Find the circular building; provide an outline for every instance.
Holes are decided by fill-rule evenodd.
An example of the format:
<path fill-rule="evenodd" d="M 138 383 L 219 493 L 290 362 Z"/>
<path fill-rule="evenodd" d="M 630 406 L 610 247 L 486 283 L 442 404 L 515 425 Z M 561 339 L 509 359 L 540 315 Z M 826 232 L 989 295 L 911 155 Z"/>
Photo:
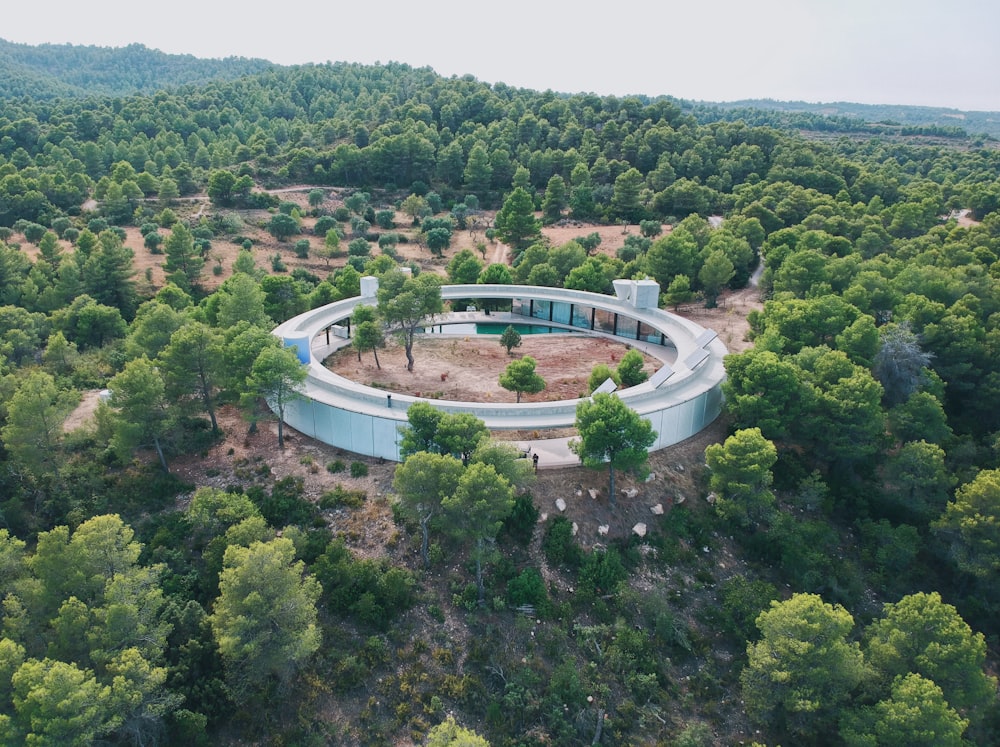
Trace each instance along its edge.
<path fill-rule="evenodd" d="M 646 382 L 616 392 L 620 398 L 651 424 L 658 437 L 650 450 L 661 449 L 691 437 L 712 422 L 721 412 L 726 348 L 714 332 L 658 308 L 659 286 L 653 281 L 616 280 L 614 296 L 557 288 L 516 285 L 442 285 L 442 299 L 500 299 L 511 302 L 511 311 L 487 313 L 475 310 L 437 315 L 427 326 L 444 330 L 448 325 L 484 323 L 539 324 L 580 333 L 609 337 L 639 348 L 659 359 L 663 364 Z M 400 428 L 407 425 L 407 407 L 422 400 L 448 413 L 473 413 L 491 430 L 538 431 L 531 444 L 543 443 L 549 433 L 574 426 L 579 399 L 531 403 L 486 403 L 428 399 L 372 388 L 333 373 L 323 365 L 323 359 L 350 340 L 350 317 L 357 304 L 376 305 L 378 278 L 362 277 L 361 296 L 326 305 L 287 320 L 272 331 L 289 346 L 296 346 L 300 360 L 309 367 L 302 398 L 285 406 L 285 422 L 302 433 L 323 442 L 359 454 L 399 461 Z M 609 381 L 600 389 L 611 392 L 614 383 Z"/>

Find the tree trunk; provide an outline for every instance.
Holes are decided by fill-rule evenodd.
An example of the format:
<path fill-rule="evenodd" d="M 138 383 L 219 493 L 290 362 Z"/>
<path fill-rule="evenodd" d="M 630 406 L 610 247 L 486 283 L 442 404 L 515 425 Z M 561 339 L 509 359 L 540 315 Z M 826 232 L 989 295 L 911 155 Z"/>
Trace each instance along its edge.
<path fill-rule="evenodd" d="M 154 436 L 153 438 L 154 442 L 154 446 L 159 458 L 162 467 L 165 473 L 169 473 L 169 468 L 158 437 Z"/>
<path fill-rule="evenodd" d="M 212 401 L 211 395 L 208 384 L 203 375 L 201 378 L 202 386 L 202 393 L 203 401 L 210 418 L 213 434 L 218 434 L 219 430 L 215 410 Z"/>
<path fill-rule="evenodd" d="M 421 553 L 425 568 L 429 568 L 429 522 L 432 517 L 432 514 L 426 514 L 420 517 L 420 525 L 422 534 Z"/>
<path fill-rule="evenodd" d="M 277 416 L 278 436 L 278 443 L 279 449 L 284 449 L 283 428 L 283 407 L 279 405 L 278 410 Z"/>
<path fill-rule="evenodd" d="M 598 745 L 601 740 L 603 726 L 605 715 L 604 709 L 598 709 L 597 716 L 597 720 L 595 732 L 591 745 Z"/>
<path fill-rule="evenodd" d="M 414 365 L 414 359 L 412 353 L 413 340 L 412 336 L 407 336 L 404 345 L 405 354 L 408 362 L 407 365 L 407 371 L 412 373 Z"/>
<path fill-rule="evenodd" d="M 609 498 L 611 507 L 616 507 L 615 480 L 614 468 L 611 460 L 609 458 Z"/>
<path fill-rule="evenodd" d="M 476 579 L 478 595 L 478 604 L 481 608 L 485 605 L 483 575 L 482 566 L 483 544 L 483 539 L 479 538 L 477 541 L 476 566 Z"/>
<path fill-rule="evenodd" d="M 381 369 L 377 354 L 377 349 L 373 348 L 373 353 L 377 368 L 379 370 Z"/>

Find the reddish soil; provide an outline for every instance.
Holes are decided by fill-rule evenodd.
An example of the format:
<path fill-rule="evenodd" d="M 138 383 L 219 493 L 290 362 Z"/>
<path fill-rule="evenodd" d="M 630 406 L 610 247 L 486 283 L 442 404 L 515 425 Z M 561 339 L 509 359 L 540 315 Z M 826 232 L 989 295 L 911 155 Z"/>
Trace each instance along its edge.
<path fill-rule="evenodd" d="M 510 361 L 529 355 L 537 361 L 536 372 L 546 381 L 546 388 L 538 394 L 522 394 L 521 402 L 557 401 L 585 396 L 588 378 L 594 366 L 603 362 L 613 369 L 627 350 L 625 343 L 579 335 L 542 334 L 523 336 L 521 346 L 513 350 L 510 357 L 500 344 L 498 336 L 417 336 L 414 347 L 415 371 L 407 372 L 404 348 L 395 340 L 387 340 L 387 347 L 378 353 L 381 368 L 377 367 L 371 353 L 363 354 L 360 364 L 354 349 L 344 348 L 326 360 L 325 365 L 338 374 L 367 385 L 418 396 L 461 401 L 516 402 L 516 394 L 500 387 L 498 380 Z M 653 373 L 659 366 L 655 358 L 645 355 L 647 375 Z"/>

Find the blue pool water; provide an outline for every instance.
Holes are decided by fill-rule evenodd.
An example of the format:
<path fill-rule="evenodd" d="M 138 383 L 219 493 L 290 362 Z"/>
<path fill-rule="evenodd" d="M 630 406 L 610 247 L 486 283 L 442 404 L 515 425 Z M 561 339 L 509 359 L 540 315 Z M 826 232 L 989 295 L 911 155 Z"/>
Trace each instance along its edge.
<path fill-rule="evenodd" d="M 524 324 L 517 323 L 509 325 L 505 323 L 459 323 L 457 324 L 436 325 L 422 329 L 425 334 L 439 334 L 443 333 L 459 335 L 501 335 L 508 326 L 513 326 L 515 330 L 522 335 L 555 333 L 570 334 L 582 334 L 577 331 L 544 325 Z"/>

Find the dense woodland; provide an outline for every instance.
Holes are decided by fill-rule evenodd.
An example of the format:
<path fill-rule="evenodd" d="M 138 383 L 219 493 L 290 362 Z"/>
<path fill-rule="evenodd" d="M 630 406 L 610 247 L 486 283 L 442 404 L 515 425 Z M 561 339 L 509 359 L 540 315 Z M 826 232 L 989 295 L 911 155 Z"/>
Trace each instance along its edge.
<path fill-rule="evenodd" d="M 673 100 L 535 92 L 394 64 L 279 67 L 244 59 L 204 63 L 132 47 L 119 51 L 3 44 L 0 53 L 0 442 L 0 740 L 7 744 L 393 744 L 647 744 L 986 745 L 1000 740 L 996 685 L 1000 582 L 1000 153 L 989 138 L 930 128 L 871 127 L 815 115 L 800 120 L 760 108 L 729 112 Z M 294 477 L 274 481 L 265 459 L 245 464 L 231 486 L 188 485 L 171 472 L 171 461 L 219 443 L 219 412 L 239 410 L 251 430 L 293 394 L 302 369 L 269 333 L 274 322 L 356 292 L 361 273 L 381 274 L 395 297 L 432 293 L 439 273 L 459 282 L 522 282 L 608 292 L 615 277 L 653 277 L 662 285 L 664 306 L 712 303 L 747 282 L 761 257 L 763 309 L 751 315 L 753 349 L 727 357 L 726 439 L 709 447 L 695 489 L 639 537 L 583 548 L 561 516 L 537 526 L 529 475 L 475 423 L 416 408 L 407 437 L 408 459 L 395 475 L 398 546 L 365 558 L 329 528 L 323 509 L 361 510 L 376 497 L 341 487 L 312 502 Z M 615 257 L 587 238 L 554 247 L 540 239 L 539 225 L 565 221 L 633 227 Z M 512 266 L 490 265 L 451 243 L 465 229 L 513 248 Z M 90 425 L 67 432 L 61 426 L 85 390 L 111 389 Z M 387 296 L 359 346 L 374 351 L 392 310 Z M 268 266 L 257 265 L 252 251 L 265 235 L 278 247 Z M 135 272 L 139 254 L 159 256 L 162 272 Z M 734 557 L 725 573 L 704 558 L 725 548 Z M 221 246 L 241 249 L 231 268 L 213 259 Z M 270 191 L 306 184 L 305 204 Z M 575 591 L 545 583 L 541 563 Z M 413 265 L 412 281 L 393 271 L 402 261 Z"/>

